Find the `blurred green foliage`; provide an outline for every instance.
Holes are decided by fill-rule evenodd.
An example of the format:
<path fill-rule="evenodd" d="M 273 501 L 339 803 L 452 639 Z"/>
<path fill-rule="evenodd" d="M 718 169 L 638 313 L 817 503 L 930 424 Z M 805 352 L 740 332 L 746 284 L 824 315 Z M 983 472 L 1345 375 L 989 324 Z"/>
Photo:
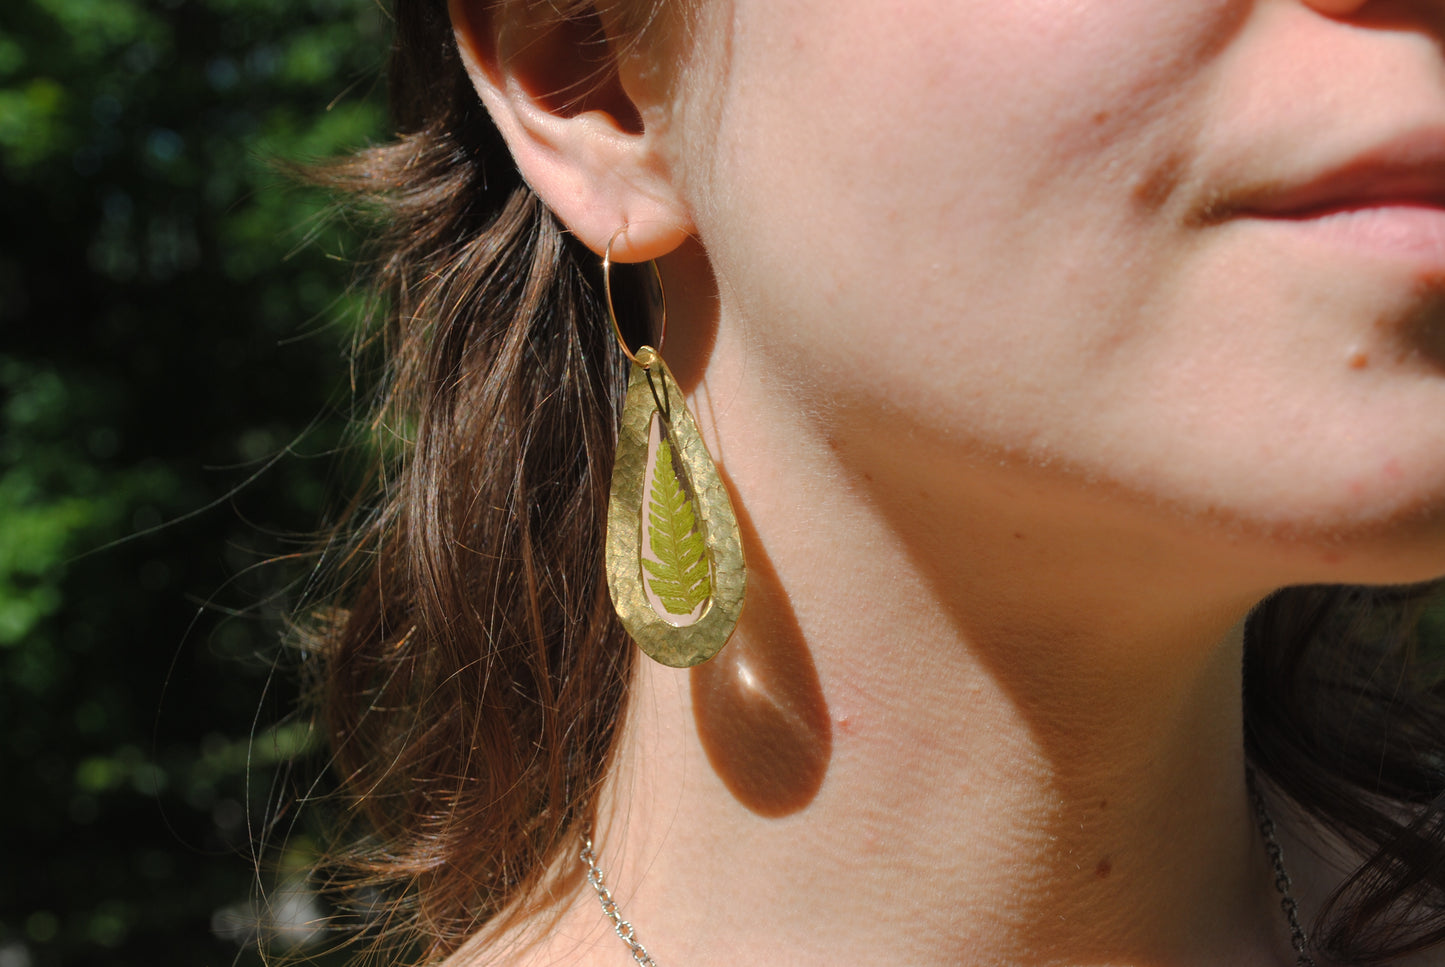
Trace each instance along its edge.
<path fill-rule="evenodd" d="M 5 787 L 0 852 L 0 966 L 256 963 L 241 943 L 253 932 L 251 836 L 284 795 L 285 764 L 310 741 L 303 725 L 287 721 L 295 684 L 271 681 L 283 620 L 305 568 L 268 561 L 296 552 L 321 519 L 332 450 L 344 426 L 346 348 L 361 307 L 348 288 L 355 242 L 344 225 L 325 218 L 327 199 L 288 183 L 271 162 L 332 156 L 383 135 L 381 68 L 387 44 L 385 14 L 370 0 L 6 0 L 0 7 L 0 468 L 0 770 Z M 297 906 L 283 889 L 276 906 Z"/>

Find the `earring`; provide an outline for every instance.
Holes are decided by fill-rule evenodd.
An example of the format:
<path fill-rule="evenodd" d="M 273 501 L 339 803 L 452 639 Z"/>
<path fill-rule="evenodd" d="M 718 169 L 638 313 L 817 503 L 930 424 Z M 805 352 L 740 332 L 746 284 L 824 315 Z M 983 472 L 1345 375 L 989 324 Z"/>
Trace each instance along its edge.
<path fill-rule="evenodd" d="M 651 263 L 662 310 L 656 348 L 644 345 L 634 354 L 623 339 L 611 297 L 610 256 L 614 235 L 604 254 L 602 266 L 607 313 L 618 340 L 631 365 L 610 489 L 606 541 L 606 568 L 611 599 L 626 631 L 651 658 L 670 667 L 691 667 L 714 657 L 734 631 L 745 594 L 745 566 L 739 530 L 728 494 L 679 389 L 659 353 L 665 333 L 666 313 L 660 270 Z"/>

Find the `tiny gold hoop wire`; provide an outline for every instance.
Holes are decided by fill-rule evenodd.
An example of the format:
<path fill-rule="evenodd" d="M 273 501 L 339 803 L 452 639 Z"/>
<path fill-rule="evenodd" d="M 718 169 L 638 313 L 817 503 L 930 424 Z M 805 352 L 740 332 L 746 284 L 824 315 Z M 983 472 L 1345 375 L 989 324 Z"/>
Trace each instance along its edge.
<path fill-rule="evenodd" d="M 622 226 L 612 235 L 605 249 L 602 264 L 605 301 L 609 320 L 619 344 L 625 355 L 633 364 L 641 366 L 645 370 L 650 368 L 650 363 L 641 362 L 629 348 L 622 334 L 613 303 L 610 274 L 612 248 L 617 238 L 626 233 L 626 226 Z M 667 319 L 665 291 L 660 271 L 655 259 L 650 264 L 656 280 L 661 311 L 661 318 L 654 352 L 660 353 L 665 336 Z"/>

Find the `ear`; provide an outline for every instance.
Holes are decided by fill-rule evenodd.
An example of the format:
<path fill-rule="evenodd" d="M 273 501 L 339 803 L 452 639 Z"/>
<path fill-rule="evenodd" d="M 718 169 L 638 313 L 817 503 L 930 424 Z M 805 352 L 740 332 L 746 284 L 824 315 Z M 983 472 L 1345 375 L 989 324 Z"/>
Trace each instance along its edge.
<path fill-rule="evenodd" d="M 463 62 L 481 99 L 507 143 L 523 177 L 543 201 L 580 240 L 599 255 L 612 243 L 612 257 L 619 262 L 642 261 L 667 254 L 693 232 L 692 221 L 676 190 L 661 144 L 659 131 L 665 105 L 636 102 L 624 82 L 615 45 L 591 5 L 572 17 L 558 14 L 554 5 L 522 0 L 449 0 L 449 14 Z"/>

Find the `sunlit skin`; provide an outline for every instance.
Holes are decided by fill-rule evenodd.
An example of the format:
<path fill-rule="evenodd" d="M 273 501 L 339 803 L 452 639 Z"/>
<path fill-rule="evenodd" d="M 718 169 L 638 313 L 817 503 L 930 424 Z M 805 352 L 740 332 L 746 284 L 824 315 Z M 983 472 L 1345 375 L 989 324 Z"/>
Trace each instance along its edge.
<path fill-rule="evenodd" d="M 742 508 L 748 552 L 762 563 L 727 664 L 690 674 L 643 664 L 598 834 L 599 852 L 626 914 L 663 967 L 771 964 L 1271 965 L 1293 963 L 1242 783 L 1238 624 L 1261 596 L 1290 583 L 1419 581 L 1445 572 L 1445 3 L 1278 0 L 704 0 L 698 45 L 642 46 L 620 71 L 641 127 L 605 111 L 557 112 L 525 44 L 457 0 L 451 6 L 475 82 L 530 182 L 575 234 L 599 253 L 625 224 L 615 257 L 661 259 L 671 310 L 666 355 Z M 627 963 L 591 895 L 581 894 L 540 947 L 509 947 L 514 963 Z M 1339 873 L 1300 848 L 1311 832 L 1294 824 L 1287 839 L 1307 917 Z M 752 720 L 767 739 L 741 753 Z"/>

